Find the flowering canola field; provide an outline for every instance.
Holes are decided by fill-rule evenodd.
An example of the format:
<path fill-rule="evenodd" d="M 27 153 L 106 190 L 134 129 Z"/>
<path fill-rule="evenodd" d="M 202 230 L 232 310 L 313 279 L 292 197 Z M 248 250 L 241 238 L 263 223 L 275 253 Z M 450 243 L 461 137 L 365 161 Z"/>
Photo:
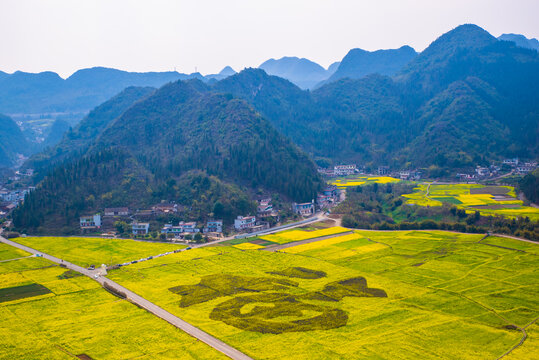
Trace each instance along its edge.
<path fill-rule="evenodd" d="M 509 186 L 487 186 L 475 184 L 431 184 L 429 189 L 427 184 L 419 184 L 414 190 L 413 194 L 406 194 L 402 196 L 407 199 L 406 203 L 424 206 L 441 206 L 443 202 L 450 203 L 469 212 L 479 211 L 484 215 L 496 215 L 512 217 L 528 217 L 532 220 L 539 220 L 539 209 L 522 205 L 524 203 L 517 199 L 514 188 Z"/>
<path fill-rule="evenodd" d="M 0 289 L 29 284 L 40 284 L 50 290 L 48 294 L 0 303 L 0 359 L 71 359 L 84 354 L 93 359 L 216 359 L 226 358 L 218 352 L 160 319 L 124 300 L 117 298 L 100 287 L 98 283 L 84 276 L 60 278 L 67 270 L 41 258 L 30 258 L 8 262 L 0 263 Z"/>
<path fill-rule="evenodd" d="M 519 342 L 523 333 L 517 328 L 528 326 L 530 337 L 524 343 L 519 354 L 529 354 L 537 350 L 537 329 L 531 322 L 539 316 L 538 286 L 539 245 L 509 239 L 489 237 L 482 240 L 483 235 L 463 234 L 439 231 L 358 231 L 307 244 L 301 244 L 276 252 L 227 246 L 198 248 L 111 271 L 109 277 L 193 324 L 237 348 L 255 359 L 363 359 L 367 358 L 476 359 L 497 358 Z"/>
<path fill-rule="evenodd" d="M 93 238 L 87 237 L 27 237 L 25 238 L 18 238 L 14 241 L 32 248 L 68 261 L 75 264 L 85 267 L 92 265 L 98 266 L 102 264 L 112 265 L 122 263 L 183 248 L 186 246 L 163 243 L 157 243 L 124 239 Z"/>
<path fill-rule="evenodd" d="M 297 230 L 289 230 L 280 232 L 273 234 L 261 236 L 258 238 L 280 244 L 284 244 L 292 242 L 299 241 L 332 235 L 349 231 L 349 229 L 341 227 L 331 227 L 323 229 L 311 231 Z"/>
<path fill-rule="evenodd" d="M 383 184 L 390 183 L 398 182 L 401 180 L 395 178 L 383 176 L 377 177 L 361 176 L 357 177 L 342 179 L 338 179 L 330 183 L 341 188 L 352 187 L 364 185 L 368 184 L 379 183 Z"/>

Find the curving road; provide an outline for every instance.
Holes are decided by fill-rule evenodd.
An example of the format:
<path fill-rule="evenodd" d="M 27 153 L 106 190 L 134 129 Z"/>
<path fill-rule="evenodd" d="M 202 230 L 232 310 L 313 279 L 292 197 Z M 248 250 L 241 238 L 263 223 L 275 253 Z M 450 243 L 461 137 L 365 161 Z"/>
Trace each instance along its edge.
<path fill-rule="evenodd" d="M 53 262 L 63 265 L 67 268 L 80 273 L 93 279 L 100 283 L 105 288 L 112 288 L 117 292 L 125 296 L 127 300 L 141 307 L 187 333 L 217 350 L 234 360 L 253 360 L 249 357 L 236 349 L 205 332 L 186 322 L 128 289 L 113 281 L 103 276 L 99 276 L 99 269 L 93 270 L 89 270 L 79 266 L 12 241 L 0 236 L 0 242 L 20 249 L 33 254 L 39 254 L 44 258 Z"/>

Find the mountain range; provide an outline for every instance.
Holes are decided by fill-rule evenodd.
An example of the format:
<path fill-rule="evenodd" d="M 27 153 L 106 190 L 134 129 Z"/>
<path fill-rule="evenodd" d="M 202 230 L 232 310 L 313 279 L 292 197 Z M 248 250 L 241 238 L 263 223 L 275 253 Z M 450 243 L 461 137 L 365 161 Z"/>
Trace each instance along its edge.
<path fill-rule="evenodd" d="M 539 40 L 535 39 L 536 38 L 529 39 L 524 36 L 525 35 L 517 34 L 503 34 L 497 38 L 499 39 L 497 40 L 508 41 L 513 42 L 518 46 L 534 50 L 539 51 Z"/>
<path fill-rule="evenodd" d="M 223 79 L 206 82 L 196 79 L 174 81 L 156 90 L 149 88 L 130 88 L 98 107 L 76 128 L 66 134 L 59 145 L 32 159 L 34 165 L 41 161 L 41 175 L 53 169 L 16 213 L 14 220 L 23 229 L 75 227 L 78 214 L 91 212 L 106 206 L 127 206 L 139 208 L 160 200 L 179 199 L 191 209 L 190 217 L 201 220 L 217 212 L 230 221 L 233 215 L 246 213 L 254 209 L 251 200 L 255 194 L 277 194 L 290 201 L 310 201 L 322 184 L 311 158 L 321 167 L 341 163 L 358 163 L 373 169 L 383 164 L 400 169 L 423 168 L 433 177 L 515 156 L 534 160 L 539 154 L 539 53 L 507 41 L 500 41 L 478 26 L 467 23 L 444 34 L 418 55 L 409 48 L 401 49 L 413 58 L 391 76 L 376 73 L 353 79 L 348 77 L 327 83 L 312 91 L 303 90 L 288 80 L 267 74 L 263 69 L 247 69 Z"/>

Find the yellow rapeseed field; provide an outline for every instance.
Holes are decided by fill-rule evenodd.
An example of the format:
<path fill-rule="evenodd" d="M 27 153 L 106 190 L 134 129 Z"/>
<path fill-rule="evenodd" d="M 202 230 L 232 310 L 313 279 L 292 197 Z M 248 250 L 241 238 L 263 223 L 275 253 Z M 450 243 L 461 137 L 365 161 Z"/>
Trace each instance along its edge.
<path fill-rule="evenodd" d="M 350 230 L 342 227 L 331 227 L 329 228 L 312 231 L 296 230 L 290 230 L 279 232 L 275 234 L 260 236 L 260 238 L 266 240 L 280 244 L 285 244 L 291 242 L 304 240 L 326 236 L 346 232 Z"/>
<path fill-rule="evenodd" d="M 18 266 L 29 270 L 6 273 L 5 263 L 1 263 L 0 289 L 34 283 L 39 283 L 53 292 L 45 295 L 5 302 L 0 302 L 0 331 L 3 335 L 0 339 L 0 359 L 71 359 L 75 356 L 84 354 L 94 359 L 218 359 L 226 357 L 160 319 L 124 300 L 119 299 L 101 288 L 97 282 L 82 276 L 59 280 L 58 276 L 63 274 L 67 270 L 40 258 L 47 266 L 43 268 L 34 268 L 36 259 L 23 259 L 14 262 L 28 263 Z"/>
<path fill-rule="evenodd" d="M 352 187 L 359 186 L 367 184 L 378 183 L 384 184 L 389 183 L 398 182 L 401 180 L 395 178 L 383 176 L 376 177 L 362 176 L 357 177 L 352 177 L 344 179 L 337 179 L 330 184 L 343 188 L 348 187 Z"/>
<path fill-rule="evenodd" d="M 233 246 L 238 249 L 247 250 L 257 250 L 265 247 L 263 246 L 248 242 L 247 242 L 239 244 Z"/>
<path fill-rule="evenodd" d="M 539 306 L 536 295 L 539 279 L 534 275 L 539 261 L 536 255 L 538 245 L 491 237 L 479 242 L 484 235 L 462 234 L 439 231 L 358 231 L 353 234 L 296 246 L 278 252 L 264 251 L 243 251 L 233 246 L 200 248 L 115 270 L 108 274 L 111 278 L 256 359 L 402 358 L 441 359 L 476 359 L 497 358 L 520 341 L 521 333 L 505 326 L 512 324 L 524 326 L 539 315 Z M 324 314 L 327 320 L 323 325 L 315 322 L 316 314 Z"/>
<path fill-rule="evenodd" d="M 122 239 L 92 238 L 88 237 L 26 237 L 13 240 L 17 242 L 43 252 L 82 266 L 106 264 L 118 264 L 183 248 L 186 246 L 179 245 Z"/>
<path fill-rule="evenodd" d="M 498 215 L 512 217 L 528 217 L 532 220 L 539 220 L 539 209 L 522 205 L 522 201 L 517 199 L 514 188 L 509 186 L 501 186 L 491 187 L 475 184 L 431 184 L 427 195 L 428 184 L 419 184 L 414 190 L 413 194 L 406 194 L 402 196 L 407 198 L 407 203 L 423 206 L 441 206 L 443 202 L 448 202 L 471 213 L 478 210 L 484 215 Z M 498 198 L 494 194 L 488 193 L 488 191 L 504 195 Z"/>

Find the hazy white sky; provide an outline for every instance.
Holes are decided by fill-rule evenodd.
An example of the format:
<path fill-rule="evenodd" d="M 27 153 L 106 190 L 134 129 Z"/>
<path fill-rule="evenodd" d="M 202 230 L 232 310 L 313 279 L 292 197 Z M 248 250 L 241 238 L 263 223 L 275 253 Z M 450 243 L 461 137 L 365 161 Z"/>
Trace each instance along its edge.
<path fill-rule="evenodd" d="M 156 71 L 175 70 L 187 73 L 197 70 L 204 74 L 217 72 L 227 64 L 238 70 L 248 67 L 255 67 L 267 59 L 288 56 L 306 57 L 326 67 L 333 62 L 339 60 L 352 48 L 358 47 L 369 50 L 398 47 L 407 44 L 420 51 L 441 34 L 463 23 L 474 23 L 484 28 L 495 36 L 508 32 L 539 38 L 539 0 L 276 0 L 69 0 L 0 0 L 0 71 L 9 72 L 19 70 L 31 72 L 51 70 L 66 78 L 77 69 L 95 66 L 104 66 L 133 71 Z"/>

